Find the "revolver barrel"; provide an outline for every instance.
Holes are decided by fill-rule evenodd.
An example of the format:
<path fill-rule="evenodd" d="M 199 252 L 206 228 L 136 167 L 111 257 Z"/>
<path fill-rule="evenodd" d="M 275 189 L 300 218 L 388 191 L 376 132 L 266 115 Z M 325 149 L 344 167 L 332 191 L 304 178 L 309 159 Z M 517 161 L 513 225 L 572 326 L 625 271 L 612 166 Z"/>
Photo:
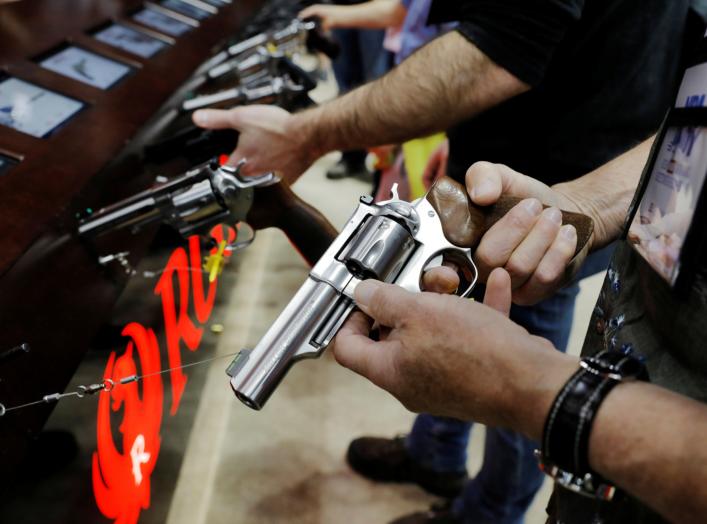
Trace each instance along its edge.
<path fill-rule="evenodd" d="M 336 289 L 327 283 L 308 278 L 273 325 L 254 349 L 241 351 L 226 372 L 232 377 L 230 383 L 235 394 L 242 402 L 253 409 L 260 410 L 281 381 L 293 363 L 304 358 L 315 358 L 319 356 L 353 308 L 353 302 L 345 296 L 341 296 Z"/>

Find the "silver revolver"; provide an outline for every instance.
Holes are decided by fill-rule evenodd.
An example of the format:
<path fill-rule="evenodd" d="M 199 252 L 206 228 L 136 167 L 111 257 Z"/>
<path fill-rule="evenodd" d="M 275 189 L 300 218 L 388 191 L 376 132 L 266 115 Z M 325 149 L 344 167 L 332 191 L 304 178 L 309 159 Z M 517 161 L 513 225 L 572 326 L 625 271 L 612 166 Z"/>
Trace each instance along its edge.
<path fill-rule="evenodd" d="M 288 25 L 280 29 L 257 34 L 247 39 L 230 46 L 210 61 L 215 64 L 221 62 L 230 58 L 237 57 L 242 60 L 253 54 L 257 53 L 259 48 L 264 46 L 274 48 L 288 55 L 305 51 L 307 47 L 307 40 L 309 32 L 315 30 L 318 25 L 312 21 L 304 21 L 297 19 L 293 19 Z"/>
<path fill-rule="evenodd" d="M 353 296 L 356 286 L 363 280 L 371 278 L 399 285 L 410 291 L 421 292 L 421 281 L 424 269 L 437 264 L 444 257 L 453 261 L 460 269 L 464 282 L 458 294 L 465 297 L 469 296 L 477 280 L 477 270 L 472 259 L 472 249 L 456 246 L 445 238 L 439 215 L 428 199 L 423 198 L 411 203 L 400 200 L 394 190 L 393 199 L 375 204 L 370 197 L 362 197 L 357 208 L 339 235 L 312 269 L 304 283 L 274 323 L 254 349 L 241 351 L 228 369 L 231 387 L 240 400 L 252 409 L 261 409 L 293 363 L 300 359 L 317 357 L 321 355 L 355 307 Z"/>
<path fill-rule="evenodd" d="M 238 57 L 222 63 L 208 70 L 206 77 L 208 81 L 216 80 L 229 74 L 237 76 L 239 85 L 249 85 L 264 77 L 272 77 L 277 76 L 279 62 L 286 57 L 283 53 L 278 51 L 274 52 L 269 51 L 264 47 L 260 47 L 251 55 L 244 58 Z"/>
<path fill-rule="evenodd" d="M 255 178 L 246 178 L 240 175 L 241 163 L 238 167 L 220 166 L 211 160 L 168 182 L 140 193 L 100 210 L 81 220 L 78 229 L 79 236 L 93 236 L 116 229 L 127 228 L 137 231 L 156 222 L 163 222 L 169 224 L 185 237 L 195 234 L 202 234 L 215 225 L 222 223 L 234 223 L 245 218 L 252 205 L 254 189 L 275 184 L 279 182 L 274 174 L 268 174 Z"/>
<path fill-rule="evenodd" d="M 256 177 L 245 177 L 239 174 L 243 161 L 237 167 L 220 166 L 214 161 L 202 164 L 178 177 L 97 211 L 82 219 L 78 225 L 78 236 L 89 238 L 123 228 L 136 232 L 154 223 L 164 223 L 171 226 L 186 238 L 192 235 L 208 235 L 211 228 L 219 224 L 233 224 L 246 221 L 255 231 L 275 227 L 282 230 L 310 264 L 317 260 L 336 236 L 336 230 L 321 213 L 294 194 L 287 184 L 283 183 L 272 173 Z"/>
<path fill-rule="evenodd" d="M 469 297 L 477 281 L 478 272 L 471 256 L 484 233 L 521 200 L 503 196 L 496 204 L 482 208 L 470 202 L 465 187 L 443 176 L 425 197 L 411 203 L 400 200 L 395 192 L 389 201 L 373 203 L 371 197 L 362 197 L 357 208 L 340 233 L 312 269 L 304 283 L 254 349 L 242 349 L 227 370 L 234 393 L 246 405 L 257 410 L 262 408 L 294 362 L 302 359 L 318 357 L 326 349 L 355 307 L 354 291 L 359 283 L 368 278 L 396 284 L 412 292 L 422 292 L 422 279 L 425 271 L 446 261 L 456 265 L 461 284 L 457 292 L 458 296 Z M 593 230 L 592 220 L 582 214 L 563 212 L 563 222 L 574 224 L 578 234 L 578 245 L 575 260 L 581 260 L 580 253 L 585 253 Z"/>

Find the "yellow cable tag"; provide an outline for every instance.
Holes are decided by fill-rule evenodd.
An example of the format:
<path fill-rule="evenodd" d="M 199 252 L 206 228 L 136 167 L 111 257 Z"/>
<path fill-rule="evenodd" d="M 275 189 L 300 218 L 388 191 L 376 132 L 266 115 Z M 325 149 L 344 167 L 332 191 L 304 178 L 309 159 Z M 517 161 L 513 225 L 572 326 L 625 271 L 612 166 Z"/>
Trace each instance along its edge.
<path fill-rule="evenodd" d="M 266 44 L 266 48 L 269 53 L 276 53 L 278 49 L 276 44 L 270 42 Z"/>
<path fill-rule="evenodd" d="M 227 242 L 223 239 L 219 244 L 217 252 L 206 257 L 203 269 L 209 273 L 209 282 L 213 283 L 222 272 L 226 262 L 224 255 L 225 250 L 227 246 Z"/>

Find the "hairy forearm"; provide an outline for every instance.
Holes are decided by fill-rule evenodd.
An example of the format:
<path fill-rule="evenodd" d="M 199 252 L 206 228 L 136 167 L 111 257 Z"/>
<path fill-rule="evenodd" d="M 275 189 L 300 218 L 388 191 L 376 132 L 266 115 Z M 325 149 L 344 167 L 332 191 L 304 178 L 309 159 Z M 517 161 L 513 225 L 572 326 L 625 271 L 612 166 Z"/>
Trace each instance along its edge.
<path fill-rule="evenodd" d="M 634 195 L 641 175 L 649 155 L 654 138 L 652 138 L 594 171 L 578 179 L 557 185 L 553 188 L 572 201 L 581 212 L 593 218 L 595 223 L 595 232 L 592 249 L 597 249 L 610 243 L 619 236 L 626 217 L 626 213 Z"/>
<path fill-rule="evenodd" d="M 454 123 L 473 116 L 527 90 L 528 86 L 494 63 L 472 44 L 458 33 L 452 32 L 433 41 L 383 77 L 322 106 L 297 114 L 291 124 L 302 139 L 319 154 L 340 149 L 353 149 L 400 142 L 446 129 Z"/>
<path fill-rule="evenodd" d="M 590 463 L 594 469 L 673 522 L 688 523 L 704 522 L 707 507 L 707 409 L 704 405 L 655 386 L 642 383 L 621 384 L 611 392 L 598 412 L 590 440 Z"/>

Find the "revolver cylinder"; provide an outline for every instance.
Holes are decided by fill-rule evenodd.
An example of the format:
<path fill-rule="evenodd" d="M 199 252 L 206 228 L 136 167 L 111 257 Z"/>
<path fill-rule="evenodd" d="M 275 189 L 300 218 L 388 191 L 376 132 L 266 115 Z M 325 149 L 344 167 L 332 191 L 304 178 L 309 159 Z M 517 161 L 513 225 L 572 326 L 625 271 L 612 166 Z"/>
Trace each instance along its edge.
<path fill-rule="evenodd" d="M 410 232 L 400 224 L 388 216 L 371 216 L 354 236 L 341 254 L 339 259 L 345 262 L 347 269 L 357 278 L 364 280 L 370 278 L 387 282 L 392 281 L 399 273 L 415 247 L 415 242 Z"/>

